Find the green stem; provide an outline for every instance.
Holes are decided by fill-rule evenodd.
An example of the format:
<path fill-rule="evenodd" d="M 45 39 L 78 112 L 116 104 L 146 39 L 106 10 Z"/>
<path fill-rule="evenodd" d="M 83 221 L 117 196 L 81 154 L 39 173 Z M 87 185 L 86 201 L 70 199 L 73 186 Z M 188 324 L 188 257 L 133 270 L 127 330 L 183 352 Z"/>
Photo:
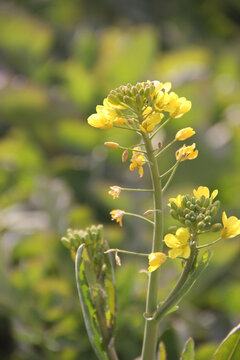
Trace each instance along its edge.
<path fill-rule="evenodd" d="M 163 125 L 160 125 L 156 131 L 148 138 L 151 140 L 152 140 L 152 139 L 165 125 L 170 121 L 171 117 L 169 117 L 166 121 L 161 124 Z"/>
<path fill-rule="evenodd" d="M 184 269 L 178 281 L 173 289 L 161 306 L 153 315 L 152 319 L 156 321 L 158 318 L 158 321 L 175 305 L 177 304 L 182 296 L 181 290 L 187 279 L 193 267 L 197 254 L 196 242 L 194 241 L 192 245 L 191 246 L 191 252 L 190 256 L 186 262 Z"/>
<path fill-rule="evenodd" d="M 175 168 L 176 164 L 176 162 L 169 170 L 162 174 L 160 176 L 161 179 L 167 175 Z"/>
<path fill-rule="evenodd" d="M 157 157 L 160 155 L 172 145 L 178 140 L 175 139 L 172 141 L 157 153 L 156 156 Z"/>
<path fill-rule="evenodd" d="M 218 238 L 218 239 L 214 241 L 211 243 L 202 245 L 197 247 L 198 249 L 202 249 L 203 248 L 208 247 L 217 243 L 222 240 L 224 240 L 222 238 Z"/>
<path fill-rule="evenodd" d="M 179 162 L 178 160 L 174 167 L 170 176 L 169 177 L 168 181 L 167 182 L 164 186 L 162 190 L 163 191 L 165 191 L 167 187 L 170 183 L 176 171 L 179 164 Z"/>
<path fill-rule="evenodd" d="M 124 212 L 124 215 L 127 215 L 136 217 L 146 221 L 152 224 L 153 226 L 154 224 L 154 222 L 150 220 L 145 217 L 134 213 Z"/>
<path fill-rule="evenodd" d="M 153 192 L 153 189 L 143 189 L 129 188 L 121 188 L 121 191 L 131 191 L 146 192 Z"/>
<path fill-rule="evenodd" d="M 152 248 L 152 252 L 158 252 L 162 250 L 163 244 L 163 222 L 162 205 L 162 201 L 161 178 L 160 180 L 158 165 L 156 157 L 155 158 L 153 147 L 150 139 L 154 136 L 156 132 L 149 138 L 148 134 L 142 134 L 149 163 L 153 189 L 154 220 L 154 227 Z M 150 322 L 146 320 L 145 325 L 144 335 L 141 360 L 154 360 L 156 355 L 156 350 L 158 330 L 158 321 L 152 321 Z M 156 271 L 149 274 L 148 288 L 146 306 L 146 313 L 153 313 L 157 307 L 158 301 L 158 291 L 159 275 L 159 271 Z"/>
<path fill-rule="evenodd" d="M 132 255 L 141 256 L 148 257 L 149 255 L 150 254 L 140 253 L 139 253 L 131 251 L 123 250 L 119 249 L 115 248 L 117 249 L 110 249 L 104 252 L 107 253 L 114 252 L 127 254 Z"/>

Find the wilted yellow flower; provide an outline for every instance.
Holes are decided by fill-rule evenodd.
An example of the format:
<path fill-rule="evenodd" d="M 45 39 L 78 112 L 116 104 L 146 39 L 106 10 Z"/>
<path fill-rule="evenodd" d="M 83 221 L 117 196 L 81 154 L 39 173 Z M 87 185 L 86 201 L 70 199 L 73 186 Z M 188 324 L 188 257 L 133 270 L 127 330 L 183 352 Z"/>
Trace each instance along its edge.
<path fill-rule="evenodd" d="M 162 119 L 165 116 L 161 113 L 157 113 L 155 112 L 148 116 L 146 120 L 144 120 L 140 126 L 140 129 L 144 132 L 152 132 L 155 126 L 160 123 Z"/>
<path fill-rule="evenodd" d="M 221 238 L 231 238 L 236 236 L 240 234 L 240 221 L 237 217 L 233 216 L 229 216 L 231 217 L 227 218 L 226 212 L 223 212 L 222 217 L 223 226 L 223 230 L 221 232 Z"/>
<path fill-rule="evenodd" d="M 140 149 L 141 148 L 138 147 L 134 148 L 131 160 L 130 169 L 130 171 L 133 171 L 138 168 L 139 170 L 139 176 L 142 177 L 143 175 L 143 169 L 142 164 L 143 166 L 146 162 L 146 161 L 145 157 L 138 152 Z"/>
<path fill-rule="evenodd" d="M 125 212 L 122 210 L 112 210 L 110 213 L 110 214 L 112 218 L 112 220 L 116 220 L 117 224 L 118 222 L 119 224 L 122 228 L 122 218 Z"/>
<path fill-rule="evenodd" d="M 150 273 L 154 271 L 165 262 L 167 258 L 165 254 L 161 252 L 157 252 L 149 254 L 148 258 L 149 262 L 148 272 Z"/>
<path fill-rule="evenodd" d="M 212 193 L 210 197 L 210 192 L 208 188 L 209 187 L 199 186 L 197 190 L 195 190 L 194 188 L 193 193 L 196 199 L 200 199 L 202 195 L 203 196 L 206 198 L 209 198 L 210 200 L 211 203 L 212 201 L 218 194 L 218 190 L 216 188 Z"/>
<path fill-rule="evenodd" d="M 121 114 L 120 110 L 113 108 L 110 104 L 107 99 L 104 99 L 104 105 L 98 105 L 96 108 L 97 113 L 93 114 L 92 115 L 88 117 L 88 121 L 89 125 L 90 125 L 97 128 L 105 129 L 109 129 L 113 127 L 113 124 L 122 125 L 126 122 L 126 120 Z"/>
<path fill-rule="evenodd" d="M 176 160 L 183 161 L 189 159 L 187 160 L 195 159 L 198 155 L 198 150 L 195 150 L 195 143 L 193 143 L 193 144 L 189 146 L 183 145 L 183 147 L 177 150 L 175 156 L 176 154 Z"/>
<path fill-rule="evenodd" d="M 189 258 L 190 254 L 190 247 L 188 243 L 189 237 L 190 239 L 190 234 L 187 228 L 182 228 L 182 227 L 177 229 L 176 234 L 176 235 L 171 234 L 167 234 L 164 238 L 165 244 L 172 250 L 169 250 L 168 254 L 170 258 L 175 258 L 180 256 L 185 258 Z"/>
<path fill-rule="evenodd" d="M 108 194 L 114 197 L 112 198 L 115 199 L 119 197 L 121 190 L 122 189 L 118 186 L 111 186 L 109 191 Z"/>
<path fill-rule="evenodd" d="M 175 139 L 179 141 L 183 141 L 187 139 L 188 138 L 189 138 L 195 134 L 195 131 L 190 127 L 186 127 L 188 128 L 184 128 L 180 130 L 176 133 Z"/>
<path fill-rule="evenodd" d="M 168 206 L 172 207 L 171 206 L 171 202 L 173 202 L 179 207 L 181 207 L 182 203 L 183 196 L 179 194 L 176 198 L 169 198 L 169 201 Z"/>

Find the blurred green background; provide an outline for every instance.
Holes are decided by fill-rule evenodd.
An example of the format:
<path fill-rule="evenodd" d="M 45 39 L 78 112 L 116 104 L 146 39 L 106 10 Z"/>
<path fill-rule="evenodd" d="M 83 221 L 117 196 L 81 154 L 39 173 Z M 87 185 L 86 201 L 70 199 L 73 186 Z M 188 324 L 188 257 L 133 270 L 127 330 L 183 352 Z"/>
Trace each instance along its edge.
<path fill-rule="evenodd" d="M 74 265 L 67 250 L 62 246 L 59 240 L 69 226 L 83 228 L 92 224 L 104 223 L 105 234 L 110 246 L 149 252 L 151 244 L 150 228 L 138 220 L 125 218 L 123 229 L 110 221 L 109 210 L 116 208 L 139 212 L 151 208 L 151 199 L 146 195 L 138 196 L 122 193 L 119 200 L 114 200 L 107 195 L 109 185 L 136 187 L 150 186 L 146 166 L 144 180 L 139 180 L 137 173 L 129 173 L 128 163 L 122 164 L 120 152 L 104 148 L 103 141 L 116 141 L 126 146 L 132 145 L 136 138 L 124 130 L 101 130 L 88 127 L 86 120 L 111 89 L 125 83 L 149 80 L 171 81 L 176 92 L 192 101 L 192 110 L 182 118 L 172 121 L 158 139 L 166 144 L 180 128 L 191 126 L 198 132 L 194 138 L 200 155 L 196 160 L 183 163 L 169 189 L 164 200 L 181 193 L 188 192 L 200 185 L 219 189 L 219 198 L 228 215 L 240 216 L 240 2 L 236 0 L 171 1 L 143 0 L 136 1 L 84 0 L 1 0 L 0 5 L 0 223 L 1 230 L 0 248 L 0 358 L 4 360 L 74 359 L 96 359 L 86 334 L 75 285 Z M 177 360 L 183 343 L 191 334 L 197 343 L 197 360 L 209 360 L 217 344 L 240 319 L 239 239 L 230 239 L 214 247 L 214 257 L 209 268 L 181 305 L 179 311 L 162 322 L 159 332 L 166 345 L 169 360 Z M 118 329 L 116 345 L 120 360 L 133 359 L 140 355 L 147 276 L 138 270 L 148 267 L 146 263 L 122 256 L 122 267 L 115 270 L 118 296 Z M 180 269 L 179 261 L 169 261 L 163 268 L 159 292 L 162 299 L 173 284 Z M 163 170 L 173 164 L 175 147 L 160 161 Z M 175 223 L 166 215 L 166 229 Z"/>

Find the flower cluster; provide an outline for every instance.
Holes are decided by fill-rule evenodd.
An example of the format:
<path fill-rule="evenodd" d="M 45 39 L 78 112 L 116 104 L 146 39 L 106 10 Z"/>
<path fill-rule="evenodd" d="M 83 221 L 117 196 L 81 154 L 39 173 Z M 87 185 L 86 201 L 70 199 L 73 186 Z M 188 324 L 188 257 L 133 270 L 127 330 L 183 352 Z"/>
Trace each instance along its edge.
<path fill-rule="evenodd" d="M 173 218 L 179 221 L 184 225 L 188 227 L 193 231 L 197 231 L 199 233 L 208 229 L 212 224 L 212 218 L 216 215 L 220 205 L 219 201 L 212 202 L 217 195 L 218 191 L 214 190 L 211 196 L 209 190 L 207 187 L 200 186 L 197 190 L 193 189 L 193 196 L 187 195 L 183 196 L 179 194 L 177 198 L 174 198 L 169 199 L 169 205 L 171 208 L 170 213 Z"/>
<path fill-rule="evenodd" d="M 96 107 L 96 113 L 91 115 L 88 119 L 88 122 L 91 126 L 103 129 L 109 129 L 116 125 L 122 126 L 122 125 L 126 124 L 130 127 L 143 132 L 152 132 L 157 124 L 159 124 L 165 115 L 167 113 L 171 118 L 175 119 L 182 116 L 191 109 L 191 102 L 184 97 L 179 97 L 175 92 L 171 92 L 171 83 L 162 83 L 158 81 L 146 81 L 135 85 L 129 84 L 125 86 L 121 86 L 111 91 L 106 99 L 104 99 L 103 104 Z"/>

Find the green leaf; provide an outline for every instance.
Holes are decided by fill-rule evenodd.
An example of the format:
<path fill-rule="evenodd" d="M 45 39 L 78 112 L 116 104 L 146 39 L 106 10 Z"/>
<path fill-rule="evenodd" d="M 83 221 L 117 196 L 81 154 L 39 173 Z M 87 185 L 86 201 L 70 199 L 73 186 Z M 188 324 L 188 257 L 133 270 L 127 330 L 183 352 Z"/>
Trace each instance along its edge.
<path fill-rule="evenodd" d="M 240 324 L 233 328 L 232 330 L 225 338 L 221 343 L 216 351 L 214 355 L 213 360 L 239 360 L 240 356 Z"/>
<path fill-rule="evenodd" d="M 181 354 L 180 360 L 193 360 L 195 359 L 194 342 L 192 338 L 189 338 L 185 344 L 183 350 Z"/>
<path fill-rule="evenodd" d="M 158 358 L 158 360 L 167 360 L 166 348 L 165 347 L 164 343 L 161 341 L 159 345 Z"/>
<path fill-rule="evenodd" d="M 106 352 L 101 331 L 99 324 L 97 320 L 96 308 L 94 302 L 93 295 L 89 286 L 88 278 L 87 278 L 85 265 L 84 258 L 84 254 L 86 257 L 86 251 L 84 248 L 84 244 L 81 244 L 77 251 L 75 265 L 77 287 L 86 328 L 91 343 L 99 360 L 110 360 Z"/>

